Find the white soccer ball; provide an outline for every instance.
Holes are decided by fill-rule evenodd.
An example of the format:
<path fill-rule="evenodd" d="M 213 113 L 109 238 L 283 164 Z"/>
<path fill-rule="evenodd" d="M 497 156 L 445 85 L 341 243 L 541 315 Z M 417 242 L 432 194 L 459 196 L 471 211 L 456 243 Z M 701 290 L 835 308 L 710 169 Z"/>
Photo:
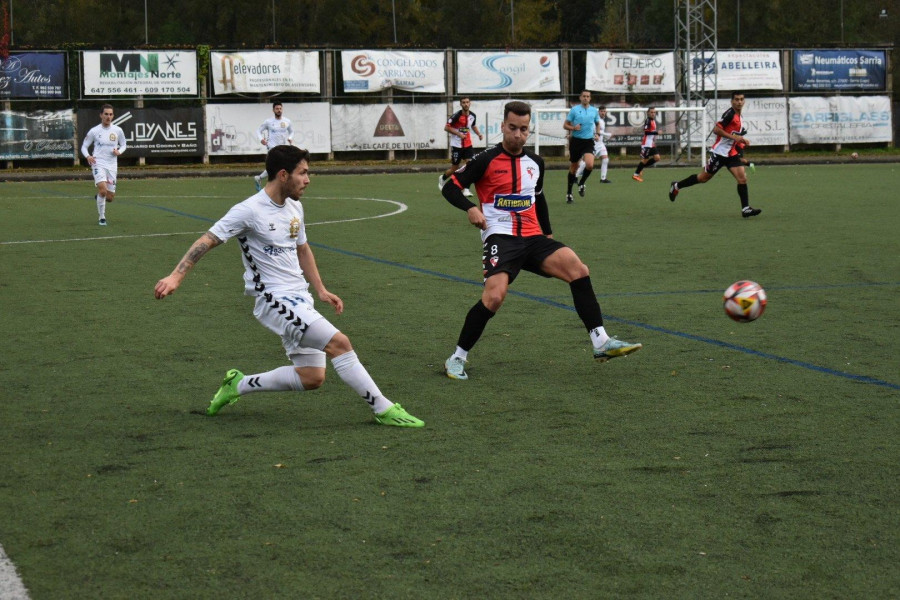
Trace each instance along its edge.
<path fill-rule="evenodd" d="M 757 283 L 747 280 L 741 280 L 733 284 L 726 289 L 723 296 L 723 306 L 726 313 L 730 318 L 738 322 L 750 322 L 760 317 L 764 312 L 767 302 L 767 296 L 765 290 Z"/>
<path fill-rule="evenodd" d="M 852 152 L 851 155 L 850 155 L 853 160 L 855 160 L 859 158 L 859 154 L 856 152 Z"/>

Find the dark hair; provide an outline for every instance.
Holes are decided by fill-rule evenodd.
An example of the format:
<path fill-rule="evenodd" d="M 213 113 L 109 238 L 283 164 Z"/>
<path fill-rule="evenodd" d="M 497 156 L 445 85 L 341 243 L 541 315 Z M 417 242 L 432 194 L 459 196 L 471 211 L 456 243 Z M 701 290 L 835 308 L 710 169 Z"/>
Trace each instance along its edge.
<path fill-rule="evenodd" d="M 114 110 L 114 107 L 110 104 L 107 103 L 100 106 L 100 114 L 102 114 L 106 109 L 110 109 Z"/>
<path fill-rule="evenodd" d="M 607 106 L 605 105 L 599 105 L 598 107 L 598 111 L 603 110 L 607 110 Z"/>
<path fill-rule="evenodd" d="M 731 97 L 732 101 L 737 95 L 745 95 L 743 91 L 734 90 L 735 91 L 732 91 Z"/>
<path fill-rule="evenodd" d="M 506 104 L 504 108 L 504 121 L 508 118 L 509 112 L 520 116 L 531 116 L 531 106 L 525 102 L 519 101 L 511 101 Z"/>
<path fill-rule="evenodd" d="M 266 172 L 270 181 L 274 180 L 282 169 L 290 173 L 295 169 L 300 162 L 305 161 L 310 162 L 310 154 L 308 150 L 289 145 L 279 145 L 269 150 L 266 159 Z"/>
<path fill-rule="evenodd" d="M 283 106 L 283 103 L 280 101 L 274 101 L 272 105 L 273 110 L 276 106 Z"/>

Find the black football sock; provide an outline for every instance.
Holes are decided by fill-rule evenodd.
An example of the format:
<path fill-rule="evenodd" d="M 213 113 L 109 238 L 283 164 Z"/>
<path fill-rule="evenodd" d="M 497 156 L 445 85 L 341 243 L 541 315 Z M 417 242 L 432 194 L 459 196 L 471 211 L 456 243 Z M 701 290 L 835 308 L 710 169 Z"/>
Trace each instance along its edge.
<path fill-rule="evenodd" d="M 641 173 L 645 166 L 643 162 L 640 162 L 637 167 L 634 173 L 639 175 Z"/>
<path fill-rule="evenodd" d="M 585 167 L 581 178 L 577 185 L 582 186 L 585 182 L 592 172 L 592 169 L 587 169 L 589 168 Z"/>
<path fill-rule="evenodd" d="M 571 194 L 573 185 L 576 181 L 576 175 L 570 172 L 569 174 L 568 172 L 567 185 L 567 194 Z"/>
<path fill-rule="evenodd" d="M 491 311 L 479 300 L 470 310 L 467 315 L 462 329 L 459 336 L 457 345 L 465 351 L 469 351 L 475 345 L 482 334 L 488 322 L 495 314 Z"/>
<path fill-rule="evenodd" d="M 694 185 L 699 183 L 698 178 L 696 174 L 693 174 L 687 178 L 682 180 L 677 183 L 677 188 L 680 190 Z"/>
<path fill-rule="evenodd" d="M 571 282 L 570 287 L 576 312 L 581 319 L 588 331 L 592 330 L 603 325 L 602 312 L 592 286 L 590 276 L 587 276 Z"/>
<path fill-rule="evenodd" d="M 741 204 L 742 209 L 749 207 L 748 186 L 747 184 L 738 184 L 737 189 Z"/>

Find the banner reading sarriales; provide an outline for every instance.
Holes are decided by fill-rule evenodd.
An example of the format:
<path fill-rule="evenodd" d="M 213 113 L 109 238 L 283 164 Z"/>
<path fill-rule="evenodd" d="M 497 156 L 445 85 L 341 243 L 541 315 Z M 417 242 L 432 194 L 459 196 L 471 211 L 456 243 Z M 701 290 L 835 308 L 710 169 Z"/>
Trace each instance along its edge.
<path fill-rule="evenodd" d="M 887 96 L 832 96 L 828 97 L 790 97 L 790 143 L 857 143 L 890 142 L 892 130 L 891 99 Z"/>

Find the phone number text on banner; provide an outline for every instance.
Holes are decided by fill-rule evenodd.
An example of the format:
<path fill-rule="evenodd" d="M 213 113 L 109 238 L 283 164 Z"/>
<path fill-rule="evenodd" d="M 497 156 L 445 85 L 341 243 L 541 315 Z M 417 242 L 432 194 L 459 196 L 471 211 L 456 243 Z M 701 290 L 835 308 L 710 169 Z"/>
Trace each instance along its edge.
<path fill-rule="evenodd" d="M 0 60 L 0 99 L 44 99 L 48 98 L 61 99 L 66 98 L 68 94 L 65 57 L 64 53 L 11 53 L 7 58 Z"/>
<path fill-rule="evenodd" d="M 84 84 L 84 96 L 126 96 L 143 95 L 147 96 L 198 95 L 197 78 L 196 51 L 83 51 Z"/>

